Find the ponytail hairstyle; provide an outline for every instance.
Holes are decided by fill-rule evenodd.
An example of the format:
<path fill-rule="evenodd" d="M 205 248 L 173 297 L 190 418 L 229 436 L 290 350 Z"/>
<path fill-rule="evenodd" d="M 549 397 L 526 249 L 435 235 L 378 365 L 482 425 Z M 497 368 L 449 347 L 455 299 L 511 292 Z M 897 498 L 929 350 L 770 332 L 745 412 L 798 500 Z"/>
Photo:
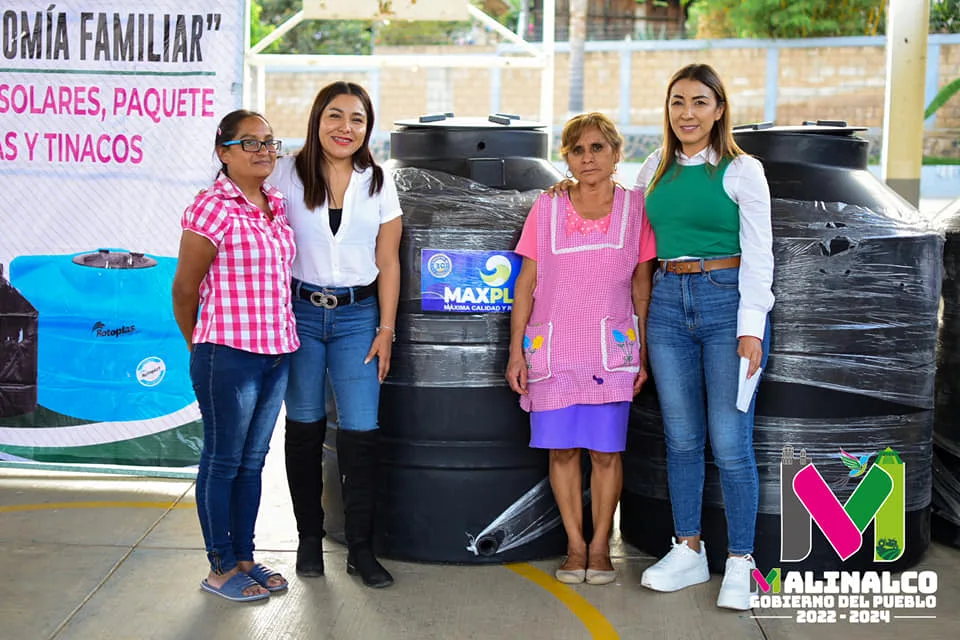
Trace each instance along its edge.
<path fill-rule="evenodd" d="M 240 109 L 229 113 L 221 120 L 218 126 L 215 139 L 215 150 L 219 150 L 223 144 L 234 139 L 237 134 L 240 124 L 244 120 L 251 117 L 255 117 L 267 122 L 266 118 L 259 113 L 248 110 Z M 220 172 L 229 177 L 227 165 L 221 161 Z"/>
<path fill-rule="evenodd" d="M 710 145 L 721 159 L 732 159 L 745 153 L 736 143 L 733 136 L 729 104 L 724 86 L 717 72 L 710 65 L 694 63 L 683 67 L 674 74 L 668 85 L 664 106 L 664 126 L 662 154 L 656 171 L 647 188 L 648 194 L 675 164 L 677 152 L 682 149 L 681 142 L 672 129 L 670 118 L 670 100 L 673 87 L 679 80 L 692 80 L 700 82 L 712 90 L 719 106 L 723 106 L 723 112 L 719 120 L 715 122 L 710 133 Z"/>
<path fill-rule="evenodd" d="M 315 99 L 309 117 L 306 139 L 303 148 L 296 154 L 295 167 L 304 189 L 304 202 L 309 209 L 315 209 L 326 203 L 329 190 L 324 154 L 319 135 L 320 122 L 324 110 L 337 96 L 345 94 L 355 96 L 359 99 L 366 114 L 366 131 L 361 145 L 353 155 L 353 168 L 359 172 L 371 167 L 373 171 L 369 192 L 370 197 L 378 194 L 382 189 L 384 182 L 384 172 L 374 159 L 369 147 L 369 141 L 374 129 L 375 120 L 372 101 L 364 88 L 354 82 L 338 81 L 326 86 L 320 90 Z"/>

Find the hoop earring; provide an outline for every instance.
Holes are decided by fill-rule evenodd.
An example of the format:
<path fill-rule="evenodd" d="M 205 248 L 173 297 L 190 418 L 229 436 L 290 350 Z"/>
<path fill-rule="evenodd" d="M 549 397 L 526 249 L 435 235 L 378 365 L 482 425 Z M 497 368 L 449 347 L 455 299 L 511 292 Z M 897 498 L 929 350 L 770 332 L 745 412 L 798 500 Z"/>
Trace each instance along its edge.
<path fill-rule="evenodd" d="M 567 169 L 565 176 L 567 179 L 571 179 L 574 177 L 571 170 Z"/>

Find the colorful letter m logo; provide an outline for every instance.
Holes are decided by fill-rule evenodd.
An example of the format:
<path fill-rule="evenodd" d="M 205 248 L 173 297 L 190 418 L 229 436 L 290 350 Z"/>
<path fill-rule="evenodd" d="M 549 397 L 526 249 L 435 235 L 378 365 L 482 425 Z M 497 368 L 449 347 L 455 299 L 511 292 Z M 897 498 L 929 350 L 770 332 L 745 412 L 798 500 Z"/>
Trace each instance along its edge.
<path fill-rule="evenodd" d="M 904 553 L 905 533 L 904 464 L 897 453 L 889 447 L 882 451 L 844 504 L 840 502 L 813 463 L 808 463 L 804 449 L 799 458 L 794 457 L 792 447 L 785 446 L 781 463 L 781 562 L 800 562 L 810 554 L 812 543 L 812 521 L 816 523 L 841 560 L 847 560 L 861 548 L 863 541 L 862 535 L 872 520 L 874 524 L 874 560 L 880 562 L 893 562 Z"/>

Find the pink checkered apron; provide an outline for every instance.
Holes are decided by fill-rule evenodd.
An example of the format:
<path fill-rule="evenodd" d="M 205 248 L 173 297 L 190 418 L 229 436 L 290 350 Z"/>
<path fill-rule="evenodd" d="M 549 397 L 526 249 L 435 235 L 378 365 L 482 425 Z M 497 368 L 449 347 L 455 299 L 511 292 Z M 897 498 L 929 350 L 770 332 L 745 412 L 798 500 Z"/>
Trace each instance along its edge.
<path fill-rule="evenodd" d="M 600 404 L 633 400 L 633 384 L 639 369 L 638 327 L 631 296 L 632 275 L 638 263 L 643 215 L 641 193 L 617 188 L 609 226 L 605 232 L 594 227 L 589 233 L 566 233 L 567 206 L 573 208 L 567 196 L 549 197 L 543 194 L 537 202 L 537 280 L 531 317 L 524 336 L 524 351 L 528 366 L 528 395 L 521 397 L 521 406 L 528 411 L 548 411 L 578 404 Z"/>

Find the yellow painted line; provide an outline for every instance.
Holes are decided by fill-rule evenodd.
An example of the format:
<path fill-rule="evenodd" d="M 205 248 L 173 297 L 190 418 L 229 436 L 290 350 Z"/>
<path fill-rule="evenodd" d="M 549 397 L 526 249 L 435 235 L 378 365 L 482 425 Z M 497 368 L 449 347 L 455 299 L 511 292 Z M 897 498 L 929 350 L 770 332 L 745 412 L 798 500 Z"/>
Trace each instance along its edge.
<path fill-rule="evenodd" d="M 195 503 L 151 502 L 117 501 L 103 501 L 99 502 L 70 502 L 12 505 L 0 505 L 0 513 L 7 513 L 67 509 L 94 509 L 117 508 L 141 508 L 164 509 L 182 509 L 195 508 Z"/>
<path fill-rule="evenodd" d="M 528 563 L 517 563 L 504 565 L 509 569 L 541 587 L 550 593 L 572 612 L 584 625 L 594 640 L 619 640 L 619 635 L 610 622 L 587 600 L 580 595 L 572 588 L 558 581 L 552 576 L 540 570 Z"/>

